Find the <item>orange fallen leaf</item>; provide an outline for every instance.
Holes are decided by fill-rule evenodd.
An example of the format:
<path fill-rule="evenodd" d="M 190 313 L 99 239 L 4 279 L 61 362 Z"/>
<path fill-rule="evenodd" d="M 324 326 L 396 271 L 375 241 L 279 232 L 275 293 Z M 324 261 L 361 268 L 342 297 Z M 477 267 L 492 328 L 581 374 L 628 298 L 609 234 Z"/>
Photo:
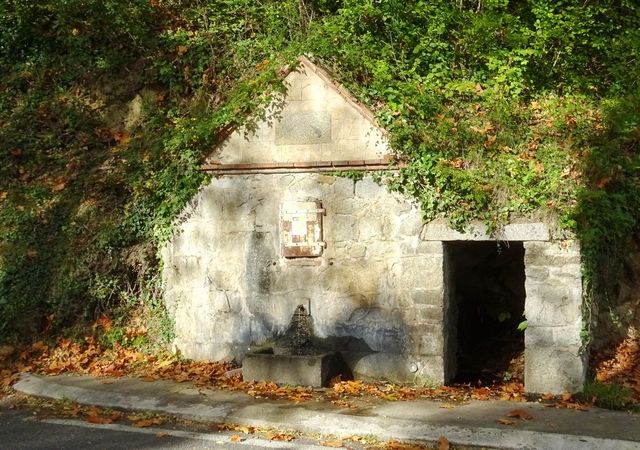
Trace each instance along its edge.
<path fill-rule="evenodd" d="M 164 432 L 158 432 L 157 434 L 156 432 L 156 437 L 161 438 L 168 437 L 169 435 L 168 433 Z"/>
<path fill-rule="evenodd" d="M 113 422 L 110 418 L 106 418 L 97 416 L 87 416 L 87 422 L 95 424 L 109 424 Z"/>
<path fill-rule="evenodd" d="M 550 393 L 545 393 L 541 398 L 542 400 L 547 401 L 552 400 L 554 397 L 554 395 Z"/>
<path fill-rule="evenodd" d="M 513 417 L 518 418 L 522 420 L 530 420 L 533 418 L 527 411 L 520 409 L 515 409 L 513 410 L 508 412 L 507 415 L 509 417 Z"/>
<path fill-rule="evenodd" d="M 104 417 L 100 416 L 100 411 L 99 409 L 94 407 L 89 412 L 89 413 L 86 418 L 87 422 L 95 424 L 108 424 L 113 422 L 113 419 L 106 417 Z"/>
<path fill-rule="evenodd" d="M 230 442 L 235 442 L 233 443 L 241 442 L 244 440 L 241 436 L 236 434 L 237 435 L 232 435 L 229 439 Z"/>
<path fill-rule="evenodd" d="M 127 144 L 130 140 L 130 136 L 128 132 L 124 131 L 117 131 L 113 133 L 113 139 L 119 144 Z"/>
<path fill-rule="evenodd" d="M 438 450 L 449 450 L 450 448 L 450 443 L 446 437 L 442 436 L 440 436 L 437 441 L 438 445 Z"/>
<path fill-rule="evenodd" d="M 134 427 L 143 428 L 149 427 L 154 425 L 158 425 L 163 424 L 164 420 L 160 418 L 153 418 L 149 419 L 146 419 L 135 421 L 132 424 Z"/>
<path fill-rule="evenodd" d="M 292 441 L 294 438 L 294 436 L 290 434 L 286 433 L 278 432 L 268 432 L 266 436 L 267 439 L 273 441 Z"/>

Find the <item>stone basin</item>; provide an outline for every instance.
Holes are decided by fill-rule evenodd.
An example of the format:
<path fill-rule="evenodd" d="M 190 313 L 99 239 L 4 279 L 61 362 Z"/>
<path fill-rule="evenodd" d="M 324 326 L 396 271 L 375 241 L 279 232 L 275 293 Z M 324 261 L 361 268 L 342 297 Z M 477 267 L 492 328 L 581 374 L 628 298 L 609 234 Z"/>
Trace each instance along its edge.
<path fill-rule="evenodd" d="M 243 377 L 245 381 L 270 381 L 280 384 L 317 387 L 326 387 L 332 377 L 340 373 L 342 359 L 337 352 L 329 352 L 307 355 L 297 355 L 277 354 L 266 352 L 246 353 L 242 363 Z"/>

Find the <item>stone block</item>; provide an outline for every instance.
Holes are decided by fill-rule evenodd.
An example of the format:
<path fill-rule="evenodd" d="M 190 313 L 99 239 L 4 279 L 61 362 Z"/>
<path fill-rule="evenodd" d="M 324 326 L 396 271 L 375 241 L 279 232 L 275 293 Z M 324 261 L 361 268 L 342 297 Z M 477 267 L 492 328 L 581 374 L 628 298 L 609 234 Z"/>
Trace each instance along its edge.
<path fill-rule="evenodd" d="M 549 271 L 549 275 L 550 281 L 553 280 L 578 281 L 582 279 L 582 265 L 578 263 L 568 263 L 561 266 L 550 266 Z"/>
<path fill-rule="evenodd" d="M 491 240 L 514 241 L 548 241 L 550 238 L 549 228 L 546 224 L 537 222 L 529 223 L 520 223 L 508 224 L 501 230 L 494 235 L 489 234 L 486 224 L 479 222 L 472 222 L 463 233 L 450 228 L 445 220 L 439 219 L 428 223 L 423 231 L 423 239 L 427 240 L 452 241 L 484 241 Z"/>
<path fill-rule="evenodd" d="M 421 336 L 419 340 L 418 351 L 419 355 L 432 356 L 444 356 L 444 342 L 442 334 L 439 335 Z"/>
<path fill-rule="evenodd" d="M 546 280 L 549 276 L 549 268 L 545 266 L 529 265 L 525 265 L 525 274 L 528 279 L 538 281 L 538 282 Z"/>
<path fill-rule="evenodd" d="M 422 215 L 420 211 L 415 210 L 400 218 L 400 223 L 398 229 L 398 235 L 411 237 L 415 236 L 419 236 L 422 229 L 423 225 Z"/>
<path fill-rule="evenodd" d="M 358 234 L 359 238 L 363 241 L 372 240 L 384 240 L 385 237 L 383 232 L 384 226 L 383 222 L 376 217 L 371 217 L 366 218 L 362 218 L 355 223 L 358 229 Z"/>
<path fill-rule="evenodd" d="M 581 319 L 582 315 L 581 309 L 582 303 L 582 290 L 581 285 L 574 285 L 563 283 L 552 284 L 550 283 L 532 283 L 529 279 L 525 283 L 526 294 L 525 315 L 529 324 L 533 326 L 562 326 L 574 324 Z"/>
<path fill-rule="evenodd" d="M 365 256 L 366 252 L 366 248 L 364 245 L 360 244 L 354 244 L 349 246 L 348 245 L 347 249 L 349 257 L 354 258 L 362 258 Z"/>
<path fill-rule="evenodd" d="M 566 392 L 576 392 L 581 391 L 584 385 L 586 373 L 586 366 L 585 357 L 577 352 L 576 348 L 555 347 L 549 348 L 525 347 L 525 388 L 526 392 L 560 394 Z"/>
<path fill-rule="evenodd" d="M 444 358 L 438 355 L 412 355 L 407 358 L 412 372 L 412 382 L 421 385 L 431 386 L 444 384 L 445 381 Z"/>
<path fill-rule="evenodd" d="M 549 241 L 550 239 L 549 227 L 543 223 L 535 222 L 537 223 L 515 223 L 506 225 L 503 230 L 496 235 L 497 239 L 505 241 Z"/>
<path fill-rule="evenodd" d="M 355 193 L 357 197 L 368 199 L 374 198 L 382 195 L 386 192 L 385 188 L 380 186 L 376 183 L 375 183 L 371 177 L 365 177 L 365 178 L 356 182 L 355 187 Z"/>
<path fill-rule="evenodd" d="M 415 305 L 423 307 L 430 306 L 429 310 L 433 309 L 432 319 L 442 321 L 443 290 L 439 289 L 417 289 L 411 292 L 411 297 Z M 426 321 L 433 321 L 427 318 Z"/>
<path fill-rule="evenodd" d="M 525 334 L 525 346 L 531 348 L 552 348 L 557 347 L 566 348 L 570 348 L 577 352 L 582 347 L 582 339 L 580 335 L 582 322 L 581 320 L 573 324 L 565 326 L 548 327 L 542 326 L 533 326 L 528 324 Z"/>
<path fill-rule="evenodd" d="M 467 231 L 463 233 L 452 229 L 448 225 L 446 221 L 438 219 L 427 223 L 422 230 L 422 239 L 428 241 L 455 241 L 459 240 L 464 241 L 491 240 L 490 236 L 487 233 L 487 228 L 485 224 L 479 223 L 474 223 L 469 226 Z"/>
<path fill-rule="evenodd" d="M 403 354 L 394 354 L 385 352 L 373 353 L 341 352 L 345 361 L 355 378 L 362 379 L 385 379 L 398 382 L 409 382 L 413 380 L 413 374 L 411 371 L 411 363 L 407 361 L 407 356 Z"/>
<path fill-rule="evenodd" d="M 300 386 L 325 387 L 331 378 L 339 373 L 341 364 L 337 353 L 325 353 L 317 355 L 280 355 L 265 353 L 247 353 L 242 362 L 243 377 L 245 381 L 270 381 L 280 384 Z"/>
<path fill-rule="evenodd" d="M 327 219 L 327 222 L 332 221 L 327 224 L 327 234 L 326 238 L 327 240 L 331 239 L 336 242 L 347 241 L 357 241 L 359 237 L 358 229 L 356 226 L 356 221 L 352 215 L 342 214 L 336 214 L 332 217 Z"/>
<path fill-rule="evenodd" d="M 281 145 L 318 144 L 331 142 L 331 115 L 326 111 L 315 111 L 293 112 L 289 111 L 275 126 L 275 141 L 276 145 Z"/>
<path fill-rule="evenodd" d="M 355 181 L 349 178 L 343 177 L 337 177 L 334 186 L 334 192 L 337 197 L 341 197 L 345 198 L 350 199 L 354 196 L 355 192 Z"/>
<path fill-rule="evenodd" d="M 525 266 L 533 265 L 540 266 L 559 266 L 581 264 L 580 248 L 577 244 L 566 241 L 557 243 L 545 242 L 524 242 L 525 252 Z"/>
<path fill-rule="evenodd" d="M 351 198 L 342 197 L 338 197 L 332 202 L 325 205 L 328 215 L 332 213 L 339 214 L 344 214 L 353 215 L 362 209 L 362 205 L 358 203 L 355 199 Z M 352 216 L 352 222 L 355 218 Z"/>
<path fill-rule="evenodd" d="M 438 241 L 420 241 L 416 249 L 416 253 L 425 254 L 438 256 L 443 257 L 444 251 L 443 243 Z"/>
<path fill-rule="evenodd" d="M 401 259 L 399 264 L 397 263 L 392 266 L 392 270 L 397 277 L 405 281 L 405 286 L 419 286 L 425 289 L 433 290 L 437 290 L 443 287 L 444 280 L 443 276 L 442 259 L 438 257 L 434 257 L 418 255 L 419 256 L 406 256 Z"/>

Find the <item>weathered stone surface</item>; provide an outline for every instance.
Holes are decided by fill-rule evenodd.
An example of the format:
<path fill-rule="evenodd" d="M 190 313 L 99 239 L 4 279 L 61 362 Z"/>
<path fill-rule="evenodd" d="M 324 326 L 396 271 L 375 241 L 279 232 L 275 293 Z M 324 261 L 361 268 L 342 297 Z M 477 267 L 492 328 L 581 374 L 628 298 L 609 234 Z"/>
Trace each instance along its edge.
<path fill-rule="evenodd" d="M 586 374 L 586 367 L 585 358 L 577 352 L 575 348 L 556 345 L 545 348 L 528 345 L 525 349 L 525 391 L 530 392 L 559 394 L 567 392 L 578 392 L 582 390 Z"/>
<path fill-rule="evenodd" d="M 409 382 L 413 381 L 414 375 L 412 371 L 411 363 L 405 355 L 386 353 L 368 353 L 342 352 L 346 364 L 350 367 L 354 377 L 368 379 L 372 378 L 396 380 L 403 382 Z"/>
<path fill-rule="evenodd" d="M 267 119 L 258 123 L 255 130 L 249 131 L 243 128 L 236 131 L 220 146 L 210 159 L 224 163 L 297 162 L 301 161 L 377 159 L 390 152 L 386 137 L 352 102 L 347 101 L 331 84 L 316 73 L 313 69 L 303 64 L 300 71 L 290 73 L 284 81 L 288 86 L 286 99 L 277 97 L 267 109 Z"/>
<path fill-rule="evenodd" d="M 367 199 L 379 197 L 386 189 L 375 183 L 371 177 L 367 177 L 363 179 L 356 182 L 355 187 L 355 193 L 357 197 Z"/>
<path fill-rule="evenodd" d="M 584 357 L 580 353 L 582 342 L 581 334 L 582 326 L 582 292 L 579 247 L 567 242 L 559 244 L 548 242 L 525 242 L 525 285 L 526 293 L 525 314 L 528 326 L 525 332 L 525 386 L 528 391 L 560 393 L 568 391 L 573 392 L 581 389 L 584 383 L 586 368 Z"/>
<path fill-rule="evenodd" d="M 367 351 L 349 363 L 357 374 L 411 380 L 441 382 L 455 374 L 457 339 L 452 332 L 457 325 L 456 290 L 444 241 L 524 241 L 525 289 L 527 383 L 528 389 L 553 392 L 578 386 L 584 381 L 584 363 L 579 353 L 582 297 L 580 248 L 567 238 L 551 244 L 548 223 L 512 223 L 490 236 L 484 224 L 474 223 L 464 234 L 451 229 L 443 219 L 422 224 L 422 213 L 415 204 L 375 183 L 370 176 L 358 181 L 315 173 L 225 176 L 213 180 L 197 194 L 176 223 L 177 232 L 161 252 L 164 261 L 163 278 L 166 304 L 175 319 L 175 345 L 188 357 L 215 359 L 241 359 L 250 346 L 269 341 L 283 333 L 295 308 L 302 303 L 312 312 L 314 332 L 323 339 Z M 389 152 L 385 137 L 357 104 L 343 94 L 319 71 L 304 63 L 301 71 L 287 76 L 288 94 L 269 106 L 266 120 L 257 124 L 255 131 L 237 130 L 210 158 L 223 163 L 374 160 Z M 322 248 L 322 257 L 289 259 L 282 256 L 282 243 L 305 245 L 309 223 L 291 215 L 285 228 L 280 222 L 279 210 L 284 202 L 319 202 L 323 206 L 312 223 L 314 244 Z"/>
<path fill-rule="evenodd" d="M 420 241 L 416 235 L 385 231 L 412 208 L 408 201 L 403 201 L 368 179 L 358 182 L 369 197 L 354 198 L 355 182 L 338 177 L 328 183 L 327 176 L 318 174 L 276 174 L 214 178 L 199 194 L 179 234 L 163 250 L 165 264 L 164 281 L 176 323 L 176 344 L 184 355 L 202 357 L 206 351 L 213 357 L 241 358 L 249 346 L 268 340 L 285 329 L 293 310 L 299 304 L 309 305 L 316 333 L 324 338 L 353 339 L 372 351 L 390 354 L 407 352 L 408 320 L 415 331 L 424 321 L 435 321 L 442 301 L 442 243 Z M 282 258 L 279 213 L 280 205 L 287 201 L 305 201 L 320 199 L 325 212 L 322 218 L 323 236 L 326 246 L 323 256 L 304 265 L 302 261 Z M 405 319 L 403 305 L 420 303 L 424 310 Z M 425 328 L 420 332 L 429 335 L 431 328 Z M 349 213 L 343 213 L 345 205 L 349 205 Z M 404 231 L 412 234 L 414 226 Z"/>
<path fill-rule="evenodd" d="M 276 124 L 275 145 L 290 144 L 312 144 L 327 143 L 331 142 L 331 116 L 325 111 L 304 111 L 306 112 L 292 113 L 284 117 Z"/>
<path fill-rule="evenodd" d="M 465 232 L 461 232 L 451 229 L 445 221 L 441 220 L 434 220 L 426 225 L 422 235 L 423 239 L 431 241 L 481 241 L 490 240 L 513 241 L 548 241 L 550 237 L 548 225 L 537 222 L 508 224 L 501 230 L 494 235 L 489 234 L 486 224 L 478 222 L 472 223 Z"/>
<path fill-rule="evenodd" d="M 242 361 L 243 380 L 248 381 L 271 381 L 284 384 L 302 386 L 322 387 L 327 385 L 330 379 L 338 373 L 340 369 L 338 357 L 335 353 L 326 353 L 318 355 L 279 355 L 260 353 L 247 353 Z"/>

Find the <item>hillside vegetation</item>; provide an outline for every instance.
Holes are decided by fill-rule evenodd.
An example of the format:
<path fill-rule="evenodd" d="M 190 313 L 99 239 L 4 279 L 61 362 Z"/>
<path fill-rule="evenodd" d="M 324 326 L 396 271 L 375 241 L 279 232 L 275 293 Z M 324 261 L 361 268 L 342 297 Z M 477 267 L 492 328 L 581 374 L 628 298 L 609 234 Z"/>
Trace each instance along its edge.
<path fill-rule="evenodd" d="M 283 76 L 303 53 L 328 71 L 374 112 L 389 133 L 393 149 L 409 167 L 388 179 L 390 187 L 420 200 L 426 220 L 445 215 L 459 229 L 472 219 L 481 219 L 495 229 L 513 218 L 528 216 L 557 221 L 561 228 L 577 233 L 583 244 L 588 292 L 585 313 L 609 308 L 630 241 L 637 236 L 640 211 L 640 7 L 635 0 L 442 0 L 424 1 L 412 0 L 55 0 L 44 1 L 2 0 L 0 7 L 0 341 L 13 342 L 83 326 L 105 313 L 123 318 L 134 313 L 146 315 L 151 334 L 161 341 L 171 339 L 171 325 L 161 306 L 156 249 L 170 233 L 172 220 L 206 179 L 197 166 L 228 128 L 257 119 L 274 93 L 282 90 Z M 610 319 L 623 327 L 629 317 Z"/>

